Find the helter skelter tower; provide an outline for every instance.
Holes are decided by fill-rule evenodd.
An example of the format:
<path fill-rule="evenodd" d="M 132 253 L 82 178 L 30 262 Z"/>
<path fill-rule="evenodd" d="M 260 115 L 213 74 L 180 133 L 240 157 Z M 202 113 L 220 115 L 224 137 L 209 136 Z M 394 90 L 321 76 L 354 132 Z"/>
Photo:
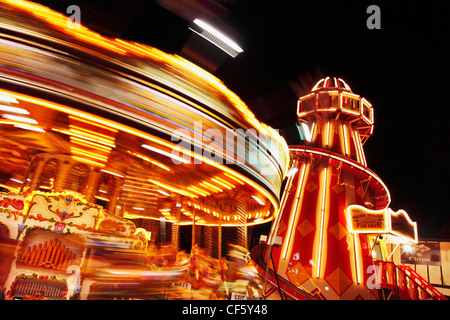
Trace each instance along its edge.
<path fill-rule="evenodd" d="M 279 275 L 293 284 L 325 299 L 373 299 L 376 293 L 366 286 L 367 279 L 371 274 L 367 272 L 368 268 L 372 264 L 371 247 L 366 233 L 351 232 L 349 223 L 348 208 L 352 205 L 358 205 L 371 210 L 387 210 L 390 200 L 389 192 L 379 177 L 367 168 L 363 147 L 364 143 L 373 132 L 373 107 L 367 100 L 352 92 L 350 88 L 341 78 L 328 77 L 319 81 L 308 95 L 298 98 L 298 119 L 306 134 L 306 144 L 301 146 L 290 146 L 291 172 L 298 170 L 287 179 L 280 211 L 272 226 L 271 235 L 279 235 L 282 239 L 281 246 L 271 248 L 275 266 Z"/>

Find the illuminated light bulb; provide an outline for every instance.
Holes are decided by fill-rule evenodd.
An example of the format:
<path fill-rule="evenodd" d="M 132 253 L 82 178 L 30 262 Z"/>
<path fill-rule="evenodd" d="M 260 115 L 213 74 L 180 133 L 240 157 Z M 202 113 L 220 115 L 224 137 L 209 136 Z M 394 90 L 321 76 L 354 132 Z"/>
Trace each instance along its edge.
<path fill-rule="evenodd" d="M 202 37 L 215 45 L 227 53 L 234 58 L 239 54 L 243 52 L 243 50 L 236 42 L 220 31 L 214 27 L 200 19 L 195 19 L 192 26 L 188 28 Z"/>

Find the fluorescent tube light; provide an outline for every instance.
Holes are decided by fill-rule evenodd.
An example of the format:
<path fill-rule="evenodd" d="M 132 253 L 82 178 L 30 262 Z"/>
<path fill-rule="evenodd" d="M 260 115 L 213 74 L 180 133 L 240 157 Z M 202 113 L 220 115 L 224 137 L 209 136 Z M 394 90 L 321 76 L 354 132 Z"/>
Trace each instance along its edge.
<path fill-rule="evenodd" d="M 227 53 L 234 58 L 239 54 L 243 52 L 243 50 L 236 42 L 220 31 L 214 27 L 207 23 L 199 19 L 195 19 L 189 27 L 189 29 L 196 33 L 202 37 L 215 45 Z"/>

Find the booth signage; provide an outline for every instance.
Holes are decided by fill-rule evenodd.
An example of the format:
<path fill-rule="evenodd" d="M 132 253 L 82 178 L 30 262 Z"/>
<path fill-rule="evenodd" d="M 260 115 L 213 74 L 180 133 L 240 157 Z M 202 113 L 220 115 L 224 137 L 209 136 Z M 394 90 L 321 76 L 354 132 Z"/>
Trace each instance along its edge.
<path fill-rule="evenodd" d="M 386 210 L 372 210 L 359 206 L 354 205 L 347 208 L 350 221 L 351 225 L 351 232 L 382 232 L 386 230 Z"/>
<path fill-rule="evenodd" d="M 440 248 L 439 243 L 421 242 L 416 243 L 418 244 L 412 245 L 402 244 L 401 249 L 401 262 L 406 264 L 427 265 L 441 266 L 440 252 Z"/>

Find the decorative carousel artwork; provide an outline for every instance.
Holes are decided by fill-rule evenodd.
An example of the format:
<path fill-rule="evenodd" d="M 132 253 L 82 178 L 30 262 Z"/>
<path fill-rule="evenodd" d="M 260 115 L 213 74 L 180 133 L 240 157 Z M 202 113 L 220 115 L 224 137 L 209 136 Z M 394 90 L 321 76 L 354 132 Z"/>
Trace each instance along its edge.
<path fill-rule="evenodd" d="M 30 224 L 31 220 L 33 225 L 44 229 L 48 229 L 62 234 L 69 233 L 89 232 L 94 230 L 98 219 L 102 213 L 102 207 L 88 203 L 76 195 L 71 193 L 47 193 L 35 192 L 31 199 L 26 214 L 25 224 Z"/>
<path fill-rule="evenodd" d="M 24 198 L 22 195 L 7 194 L 0 193 L 0 238 L 7 238 L 16 239 L 21 230 L 23 214 L 23 210 L 25 205 Z"/>

